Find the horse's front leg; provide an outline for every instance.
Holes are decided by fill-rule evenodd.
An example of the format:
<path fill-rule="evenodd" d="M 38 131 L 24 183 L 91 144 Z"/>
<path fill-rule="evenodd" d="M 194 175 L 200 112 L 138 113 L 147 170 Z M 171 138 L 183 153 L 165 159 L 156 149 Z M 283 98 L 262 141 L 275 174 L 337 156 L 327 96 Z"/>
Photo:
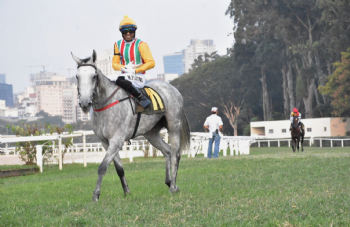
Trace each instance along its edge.
<path fill-rule="evenodd" d="M 298 137 L 297 142 L 297 149 L 299 153 L 299 145 L 300 141 Z"/>
<path fill-rule="evenodd" d="M 124 168 L 123 168 L 119 153 L 119 151 L 118 151 L 113 160 L 117 173 L 119 177 L 124 191 L 124 195 L 130 194 L 130 191 L 125 177 Z"/>
<path fill-rule="evenodd" d="M 303 146 L 304 136 L 301 137 L 301 141 L 302 153 L 304 151 L 303 148 Z"/>
<path fill-rule="evenodd" d="M 103 160 L 100 165 L 98 171 L 98 178 L 97 182 L 93 195 L 92 201 L 97 202 L 99 198 L 100 195 L 101 185 L 103 177 L 104 176 L 109 165 L 114 158 L 114 157 L 117 153 L 116 152 L 116 146 L 114 145 L 110 145 Z"/>

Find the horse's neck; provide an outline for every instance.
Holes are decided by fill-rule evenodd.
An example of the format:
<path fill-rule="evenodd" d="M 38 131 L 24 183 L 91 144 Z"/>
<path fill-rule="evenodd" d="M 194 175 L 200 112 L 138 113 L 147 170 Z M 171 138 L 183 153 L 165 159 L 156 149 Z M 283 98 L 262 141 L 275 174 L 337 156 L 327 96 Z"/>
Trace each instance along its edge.
<path fill-rule="evenodd" d="M 99 82 L 98 86 L 96 90 L 96 98 L 97 106 L 99 102 L 100 103 L 104 102 L 117 88 L 118 86 L 114 83 L 110 81 L 107 77 L 103 75 L 101 71 L 98 70 Z M 112 98 L 113 100 L 118 99 L 124 95 L 124 97 L 126 93 L 124 90 L 120 89 L 116 94 L 114 94 Z"/>

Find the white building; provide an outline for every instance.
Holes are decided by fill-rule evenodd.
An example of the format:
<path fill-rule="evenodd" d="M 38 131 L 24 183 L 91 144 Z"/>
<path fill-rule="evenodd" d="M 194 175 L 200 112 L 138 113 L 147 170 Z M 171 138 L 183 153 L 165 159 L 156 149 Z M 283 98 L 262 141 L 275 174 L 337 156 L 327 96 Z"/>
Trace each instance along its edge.
<path fill-rule="evenodd" d="M 183 61 L 185 72 L 186 73 L 188 73 L 191 66 L 194 62 L 194 60 L 198 58 L 199 55 L 203 55 L 203 57 L 205 53 L 211 54 L 211 53 L 216 51 L 216 48 L 213 42 L 213 40 L 207 40 L 191 39 L 190 44 L 187 48 L 182 51 L 183 57 Z"/>
<path fill-rule="evenodd" d="M 168 83 L 175 79 L 179 77 L 179 74 L 157 74 L 157 79 L 160 80 L 164 81 Z"/>
<path fill-rule="evenodd" d="M 113 78 L 116 76 L 114 75 L 119 75 L 120 73 L 119 71 L 115 71 L 112 66 L 112 61 L 114 53 L 114 50 L 111 48 L 97 53 L 97 57 L 96 64 L 97 68 L 101 70 L 101 71 L 106 77 L 111 78 L 111 77 Z"/>
<path fill-rule="evenodd" d="M 14 107 L 7 107 L 6 105 L 6 101 L 4 100 L 0 100 L 0 117 L 9 118 L 14 118 L 18 117 L 18 109 Z"/>
<path fill-rule="evenodd" d="M 6 108 L 6 101 L 5 100 L 1 100 L 0 98 L 0 110 L 2 110 Z"/>
<path fill-rule="evenodd" d="M 346 132 L 350 130 L 350 118 L 312 118 L 308 119 L 301 119 L 301 120 L 305 127 L 305 137 L 327 137 L 346 136 Z M 279 120 L 277 121 L 262 121 L 250 122 L 251 136 L 263 136 L 267 138 L 288 138 L 292 135 L 289 130 L 291 124 L 291 120 Z"/>
<path fill-rule="evenodd" d="M 39 112 L 42 110 L 46 112 L 52 116 L 62 116 L 62 120 L 66 123 L 72 123 L 76 122 L 77 88 L 76 84 L 71 84 L 69 80 L 64 76 L 59 76 L 53 73 L 43 72 L 45 73 L 41 73 L 35 76 L 34 78 L 37 102 L 37 111 Z"/>

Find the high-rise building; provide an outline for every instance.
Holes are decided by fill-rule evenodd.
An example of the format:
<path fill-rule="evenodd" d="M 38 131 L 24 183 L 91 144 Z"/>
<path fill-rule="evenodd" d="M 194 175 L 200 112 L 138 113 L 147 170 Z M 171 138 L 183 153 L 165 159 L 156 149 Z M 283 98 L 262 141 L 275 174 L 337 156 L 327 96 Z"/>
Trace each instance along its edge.
<path fill-rule="evenodd" d="M 213 40 L 207 40 L 191 39 L 190 44 L 187 48 L 182 51 L 184 68 L 185 73 L 189 72 L 189 70 L 194 62 L 194 60 L 198 58 L 199 55 L 203 55 L 206 53 L 210 54 L 216 51 L 215 48 L 216 48 L 213 42 Z"/>
<path fill-rule="evenodd" d="M 6 74 L 0 74 L 0 83 L 5 84 L 6 82 Z"/>
<path fill-rule="evenodd" d="M 107 77 L 111 77 L 111 76 L 116 74 L 120 74 L 120 72 L 115 71 L 112 66 L 112 61 L 114 53 L 114 50 L 112 49 L 108 49 L 103 51 L 102 51 L 99 53 L 97 53 L 97 57 L 96 64 L 97 68 Z"/>
<path fill-rule="evenodd" d="M 46 112 L 52 116 L 62 116 L 65 123 L 71 123 L 76 122 L 76 116 L 77 94 L 77 88 L 75 84 L 71 84 L 69 80 L 64 76 L 59 76 L 54 73 L 45 72 L 41 72 L 40 75 L 35 75 L 34 78 L 36 94 L 37 104 L 37 111 L 39 112 L 42 110 Z"/>
<path fill-rule="evenodd" d="M 216 51 L 215 48 L 216 48 L 213 42 L 213 40 L 207 40 L 191 39 L 190 44 L 188 47 L 180 52 L 177 52 L 173 54 L 163 55 L 164 69 L 164 73 L 167 74 L 172 74 L 176 73 L 180 76 L 184 73 L 188 73 L 191 66 L 198 57 L 198 56 L 203 55 L 204 57 L 205 53 L 206 53 L 210 54 Z"/>
<path fill-rule="evenodd" d="M 175 74 L 182 75 L 184 72 L 183 56 L 182 52 L 177 52 L 173 54 L 163 55 L 164 73 L 167 74 Z"/>
<path fill-rule="evenodd" d="M 11 107 L 13 106 L 13 88 L 12 84 L 0 83 L 0 100 L 5 100 L 6 106 Z"/>

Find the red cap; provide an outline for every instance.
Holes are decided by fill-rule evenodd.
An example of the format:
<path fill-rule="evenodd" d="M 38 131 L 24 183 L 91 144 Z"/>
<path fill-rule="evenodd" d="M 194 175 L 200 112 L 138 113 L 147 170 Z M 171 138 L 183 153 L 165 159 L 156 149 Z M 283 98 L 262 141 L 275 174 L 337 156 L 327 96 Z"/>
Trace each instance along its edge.
<path fill-rule="evenodd" d="M 299 109 L 295 108 L 294 107 L 293 112 L 297 113 L 299 111 L 297 110 Z"/>

